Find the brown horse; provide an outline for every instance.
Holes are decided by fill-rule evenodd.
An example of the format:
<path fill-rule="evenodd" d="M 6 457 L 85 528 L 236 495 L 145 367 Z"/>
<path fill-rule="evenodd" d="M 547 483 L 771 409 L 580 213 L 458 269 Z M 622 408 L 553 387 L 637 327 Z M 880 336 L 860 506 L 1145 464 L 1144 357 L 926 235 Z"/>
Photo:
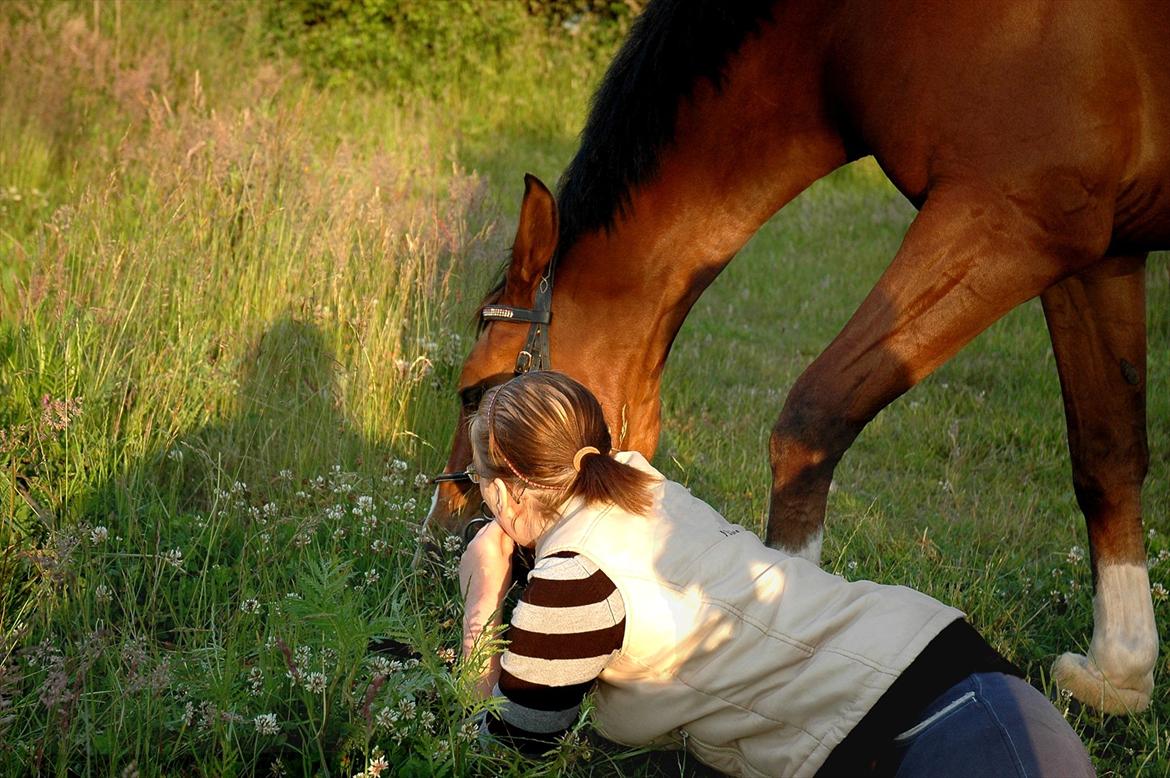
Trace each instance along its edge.
<path fill-rule="evenodd" d="M 1065 403 L 1076 494 L 1087 521 L 1095 588 L 1094 633 L 1086 655 L 1064 654 L 1053 667 L 1056 680 L 1085 702 L 1114 713 L 1148 706 L 1158 648 L 1142 533 L 1141 488 L 1147 470 L 1145 284 L 1146 252 L 1170 246 L 1170 18 L 1163 0 L 799 0 L 716 2 L 653 0 L 635 25 L 596 95 L 580 148 L 561 181 L 558 205 L 544 185 L 528 177 L 511 263 L 489 302 L 529 309 L 552 263 L 556 271 L 548 336 L 554 366 L 592 387 L 605 408 L 619 446 L 653 455 L 659 434 L 660 378 L 674 337 L 697 297 L 765 220 L 814 181 L 851 160 L 871 154 L 900 191 L 920 210 L 891 264 L 848 323 L 792 387 L 770 438 L 773 483 L 766 541 L 818 562 L 827 494 L 836 463 L 869 420 L 1013 307 L 1040 295 L 1054 348 Z M 459 383 L 464 406 L 447 469 L 455 472 L 470 461 L 464 423 L 483 389 L 510 377 L 528 327 L 489 319 L 467 359 Z M 442 484 L 428 521 L 456 531 L 476 506 L 466 485 Z"/>

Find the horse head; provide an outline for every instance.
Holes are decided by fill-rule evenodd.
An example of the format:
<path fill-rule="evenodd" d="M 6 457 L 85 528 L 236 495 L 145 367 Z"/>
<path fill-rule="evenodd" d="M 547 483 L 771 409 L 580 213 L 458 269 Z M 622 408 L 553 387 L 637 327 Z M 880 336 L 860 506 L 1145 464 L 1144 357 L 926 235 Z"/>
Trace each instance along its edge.
<path fill-rule="evenodd" d="M 532 309 L 539 285 L 545 280 L 557 247 L 558 217 L 556 202 L 548 188 L 535 176 L 525 175 L 525 188 L 516 235 L 511 252 L 511 259 L 501 282 L 486 297 L 481 308 L 491 306 L 519 309 Z M 518 356 L 524 348 L 528 328 L 526 321 L 481 320 L 477 338 L 463 365 L 458 382 L 459 415 L 445 471 L 455 473 L 465 470 L 473 458 L 467 428 L 486 390 L 510 379 L 516 373 Z M 474 519 L 485 514 L 477 487 L 467 479 L 438 482 L 425 526 L 429 529 L 467 537 L 480 524 Z"/>

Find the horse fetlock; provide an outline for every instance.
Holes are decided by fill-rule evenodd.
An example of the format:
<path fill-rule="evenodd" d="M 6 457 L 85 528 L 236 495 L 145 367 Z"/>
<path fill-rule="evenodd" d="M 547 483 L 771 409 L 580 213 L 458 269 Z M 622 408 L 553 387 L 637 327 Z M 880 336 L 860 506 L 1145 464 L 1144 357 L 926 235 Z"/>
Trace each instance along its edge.
<path fill-rule="evenodd" d="M 1082 703 L 1105 713 L 1120 715 L 1139 713 L 1147 709 L 1150 703 L 1153 687 L 1152 670 L 1140 676 L 1131 677 L 1120 681 L 1113 680 L 1102 671 L 1093 657 L 1072 653 L 1065 653 L 1058 658 L 1052 668 L 1052 677 L 1058 687 L 1067 691 Z"/>
<path fill-rule="evenodd" d="M 1063 654 L 1053 667 L 1054 680 L 1083 702 L 1109 713 L 1139 712 L 1148 706 L 1153 687 L 1153 670 L 1158 654 L 1158 639 L 1146 566 L 1139 563 L 1099 565 L 1094 601 L 1094 634 L 1087 655 Z"/>

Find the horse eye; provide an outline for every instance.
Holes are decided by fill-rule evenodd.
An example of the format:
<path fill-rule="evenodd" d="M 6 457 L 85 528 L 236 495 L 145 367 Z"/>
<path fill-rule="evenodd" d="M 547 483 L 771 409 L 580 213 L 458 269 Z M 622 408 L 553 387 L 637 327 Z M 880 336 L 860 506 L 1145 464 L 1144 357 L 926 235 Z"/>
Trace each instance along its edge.
<path fill-rule="evenodd" d="M 483 386 L 475 386 L 461 391 L 459 394 L 464 411 L 469 414 L 474 413 L 477 409 L 484 393 Z"/>

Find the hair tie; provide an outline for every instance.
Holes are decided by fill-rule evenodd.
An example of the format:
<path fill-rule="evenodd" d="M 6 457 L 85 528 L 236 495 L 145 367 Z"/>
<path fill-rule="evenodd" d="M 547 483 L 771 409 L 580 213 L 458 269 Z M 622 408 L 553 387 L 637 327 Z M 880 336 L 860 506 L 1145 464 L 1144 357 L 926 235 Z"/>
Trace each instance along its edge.
<path fill-rule="evenodd" d="M 574 456 L 573 465 L 574 470 L 579 473 L 581 469 L 581 463 L 584 457 L 589 454 L 600 454 L 600 450 L 595 447 L 589 445 L 578 450 Z"/>

